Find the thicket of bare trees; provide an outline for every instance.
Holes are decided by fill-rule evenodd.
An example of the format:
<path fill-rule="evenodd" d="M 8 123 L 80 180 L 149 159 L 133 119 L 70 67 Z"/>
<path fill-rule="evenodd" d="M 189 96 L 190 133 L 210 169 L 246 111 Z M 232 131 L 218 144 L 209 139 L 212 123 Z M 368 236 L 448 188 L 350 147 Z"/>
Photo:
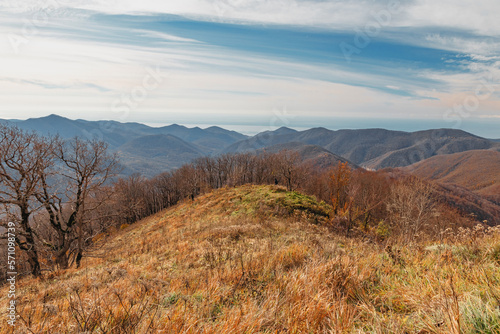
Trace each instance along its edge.
<path fill-rule="evenodd" d="M 332 171 L 329 176 L 329 182 L 330 198 L 332 206 L 337 222 L 344 225 L 346 235 L 348 235 L 351 229 L 355 223 L 359 222 L 366 232 L 370 224 L 377 223 L 386 217 L 386 203 L 389 186 L 389 180 L 374 172 L 366 171 L 361 169 L 352 171 L 347 163 L 339 163 Z"/>
<path fill-rule="evenodd" d="M 203 157 L 174 171 L 163 173 L 151 179 L 146 179 L 136 174 L 124 179 L 118 180 L 115 185 L 115 199 L 116 211 L 121 213 L 121 219 L 123 223 L 131 223 L 171 206 L 183 199 L 193 199 L 201 193 L 227 186 L 236 186 L 250 183 L 255 184 L 276 184 L 285 185 L 288 190 L 296 189 L 304 179 L 297 153 L 286 151 L 274 154 L 264 153 L 258 155 L 249 153 L 235 154 L 226 154 L 215 157 Z"/>

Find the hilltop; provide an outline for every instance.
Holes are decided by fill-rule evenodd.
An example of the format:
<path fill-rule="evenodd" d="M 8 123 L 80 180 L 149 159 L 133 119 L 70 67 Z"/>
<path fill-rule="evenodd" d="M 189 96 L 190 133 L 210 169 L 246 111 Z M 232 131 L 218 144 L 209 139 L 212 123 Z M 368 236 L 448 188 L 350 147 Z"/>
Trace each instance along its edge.
<path fill-rule="evenodd" d="M 287 192 L 283 187 L 246 185 L 235 188 L 224 188 L 200 196 L 193 201 L 188 200 L 134 224 L 97 236 L 95 241 L 103 247 L 85 258 L 80 269 L 61 270 L 49 273 L 44 280 L 25 278 L 18 283 L 19 319 L 16 333 L 34 332 L 39 333 L 76 332 L 99 333 L 140 333 L 155 332 L 178 333 L 454 333 L 500 332 L 499 296 L 500 234 L 480 229 L 447 236 L 441 244 L 387 245 L 368 238 L 346 238 L 335 232 L 330 217 L 332 209 L 329 205 L 297 192 Z M 5 309 L 1 308 L 1 328 L 5 328 Z M 7 295 L 4 287 L 0 294 L 0 301 L 3 306 Z"/>

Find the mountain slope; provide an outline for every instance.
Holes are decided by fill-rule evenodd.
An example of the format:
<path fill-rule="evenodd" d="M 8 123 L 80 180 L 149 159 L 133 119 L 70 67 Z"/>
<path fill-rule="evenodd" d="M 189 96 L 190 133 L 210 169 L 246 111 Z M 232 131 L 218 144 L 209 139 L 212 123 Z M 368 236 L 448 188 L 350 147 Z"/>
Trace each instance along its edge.
<path fill-rule="evenodd" d="M 123 163 L 128 169 L 141 172 L 142 175 L 149 176 L 153 176 L 163 171 L 178 168 L 187 163 L 195 159 L 204 155 L 204 154 L 199 148 L 172 135 L 167 135 L 162 134 L 154 135 L 144 136 L 131 140 L 119 147 L 118 152 L 123 161 Z"/>
<path fill-rule="evenodd" d="M 442 203 L 443 202 L 448 203 L 449 206 L 455 208 L 463 215 L 473 215 L 475 220 L 481 222 L 486 222 L 488 225 L 493 226 L 500 224 L 500 200 L 497 192 L 497 196 L 488 196 L 478 194 L 468 189 L 455 184 L 439 183 L 436 189 L 436 194 Z"/>
<path fill-rule="evenodd" d="M 491 150 L 474 150 L 452 154 L 436 156 L 406 167 L 404 169 L 420 177 L 434 180 L 443 183 L 460 185 L 483 195 L 496 195 L 500 194 L 500 152 Z"/>
<path fill-rule="evenodd" d="M 279 153 L 281 151 L 286 150 L 298 153 L 302 164 L 306 165 L 318 171 L 334 168 L 339 163 L 346 163 L 353 169 L 360 168 L 357 165 L 317 145 L 309 145 L 297 142 L 289 142 L 291 143 L 279 144 L 269 146 L 264 149 L 257 150 L 257 152 Z"/>
<path fill-rule="evenodd" d="M 476 333 L 476 325 L 496 330 L 500 321 L 496 305 L 497 287 L 492 283 L 500 278 L 497 259 L 491 250 L 500 242 L 498 233 L 484 238 L 476 237 L 472 247 L 469 239 L 451 244 L 422 244 L 412 248 L 395 245 L 385 247 L 364 240 L 350 239 L 334 234 L 328 227 L 329 207 L 308 196 L 269 186 L 245 186 L 219 190 L 185 202 L 128 227 L 94 238 L 103 245 L 93 256 L 84 258 L 81 269 L 47 271 L 45 279 L 22 278 L 17 281 L 17 311 L 21 319 L 15 324 L 18 333 L 68 333 L 72 332 L 133 333 L 358 333 L 365 332 L 402 333 L 451 333 L 455 325 L 446 312 L 454 312 L 449 305 L 454 299 L 460 308 L 459 320 L 463 333 Z M 0 287 L 0 304 L 8 305 L 8 286 Z M 6 328 L 7 310 L 6 306 L 0 310 L 0 327 Z M 460 287 L 459 299 L 455 294 L 454 286 Z"/>

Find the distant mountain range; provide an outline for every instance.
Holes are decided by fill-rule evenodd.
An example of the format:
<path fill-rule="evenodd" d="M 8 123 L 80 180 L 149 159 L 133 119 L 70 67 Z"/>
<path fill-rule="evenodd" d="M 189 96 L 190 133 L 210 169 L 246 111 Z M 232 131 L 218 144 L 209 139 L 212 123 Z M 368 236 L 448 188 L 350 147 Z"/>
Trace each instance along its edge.
<path fill-rule="evenodd" d="M 146 176 L 152 176 L 161 172 L 174 169 L 201 156 L 231 153 L 266 151 L 271 152 L 287 149 L 299 152 L 303 160 L 315 166 L 325 168 L 335 164 L 339 161 L 348 162 L 352 167 L 360 166 L 372 169 L 409 166 L 431 157 L 476 150 L 500 151 L 500 142 L 482 138 L 460 130 L 444 129 L 411 132 L 391 131 L 382 129 L 344 130 L 333 131 L 323 128 L 315 128 L 303 131 L 298 131 L 284 127 L 276 130 L 263 132 L 251 137 L 215 126 L 204 129 L 197 127 L 189 128 L 175 124 L 157 128 L 138 123 L 122 123 L 114 121 L 98 121 L 72 120 L 56 115 L 25 120 L 0 120 L 0 122 L 12 123 L 23 129 L 33 130 L 45 135 L 50 134 L 58 134 L 64 138 L 78 137 L 91 138 L 97 137 L 109 143 L 111 150 L 118 153 L 125 168 L 124 175 L 128 175 L 138 172 Z"/>
<path fill-rule="evenodd" d="M 251 151 L 269 146 L 291 142 L 300 142 L 306 144 L 319 146 L 356 164 L 366 168 L 377 169 L 389 167 L 400 167 L 412 164 L 436 155 L 449 154 L 471 150 L 484 149 L 500 150 L 500 144 L 491 140 L 479 137 L 460 130 L 450 129 L 444 129 L 410 132 L 391 131 L 382 129 L 344 130 L 333 131 L 323 128 L 316 128 L 300 132 L 291 132 L 280 129 L 275 132 L 266 132 L 235 143 L 225 148 L 223 152 L 234 152 Z"/>
<path fill-rule="evenodd" d="M 238 141 L 246 139 L 245 135 L 214 126 L 204 129 L 197 127 L 189 128 L 175 124 L 157 128 L 138 123 L 122 123 L 114 121 L 98 121 L 72 120 L 56 115 L 25 120 L 0 120 L 0 122 L 8 122 L 26 130 L 33 130 L 44 135 L 59 135 L 63 138 L 71 138 L 76 136 L 84 138 L 98 138 L 108 143 L 111 150 L 118 153 L 124 166 L 123 175 L 129 175 L 135 173 L 140 173 L 145 176 L 151 177 L 161 172 L 177 168 L 201 156 L 217 154 L 221 149 Z"/>

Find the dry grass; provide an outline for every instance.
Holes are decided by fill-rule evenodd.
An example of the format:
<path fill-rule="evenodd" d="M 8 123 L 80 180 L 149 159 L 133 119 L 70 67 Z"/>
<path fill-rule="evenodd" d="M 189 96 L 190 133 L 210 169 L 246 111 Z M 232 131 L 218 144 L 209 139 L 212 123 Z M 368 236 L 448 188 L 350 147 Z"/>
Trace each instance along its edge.
<path fill-rule="evenodd" d="M 224 189 L 202 196 L 193 202 L 186 202 L 114 233 L 102 258 L 86 258 L 82 268 L 56 272 L 42 280 L 27 278 L 21 280 L 18 286 L 20 319 L 14 331 L 10 331 L 5 315 L 6 291 L 4 287 L 0 294 L 1 316 L 1 333 L 314 333 L 500 333 L 500 235 L 482 230 L 464 231 L 444 245 L 416 245 L 411 248 L 394 245 L 390 248 L 356 239 L 346 239 L 334 234 L 328 227 L 329 207 L 309 197 L 270 186 L 244 186 L 238 188 Z"/>

